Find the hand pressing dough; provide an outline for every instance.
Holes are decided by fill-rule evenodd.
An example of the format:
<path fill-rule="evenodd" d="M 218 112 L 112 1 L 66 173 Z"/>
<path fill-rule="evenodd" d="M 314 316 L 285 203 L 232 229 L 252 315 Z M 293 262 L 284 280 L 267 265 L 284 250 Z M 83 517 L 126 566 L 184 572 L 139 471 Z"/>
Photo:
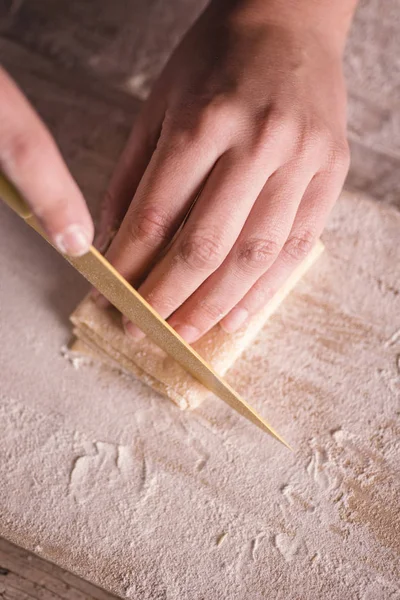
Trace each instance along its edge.
<path fill-rule="evenodd" d="M 80 354 L 88 355 L 120 368 L 126 372 L 135 376 L 162 394 L 168 397 L 182 409 L 195 408 L 211 393 L 185 371 L 182 367 L 147 338 L 136 342 L 124 334 L 119 313 L 114 309 L 101 309 L 87 296 L 71 316 L 75 340 L 71 346 L 71 350 Z M 239 330 L 233 334 L 225 333 L 218 324 L 192 346 L 222 377 L 259 332 L 270 316 L 323 251 L 323 244 L 318 242 L 308 256 L 261 312 L 254 316 Z"/>

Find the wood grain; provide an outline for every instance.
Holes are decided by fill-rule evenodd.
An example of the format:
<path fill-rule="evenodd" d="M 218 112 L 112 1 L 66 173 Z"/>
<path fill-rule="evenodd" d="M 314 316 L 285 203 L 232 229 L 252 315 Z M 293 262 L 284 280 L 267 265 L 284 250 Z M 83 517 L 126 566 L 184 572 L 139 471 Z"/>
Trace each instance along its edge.
<path fill-rule="evenodd" d="M 6 600 L 111 600 L 117 597 L 91 584 L 63 569 L 5 540 L 0 537 L 0 598 Z"/>

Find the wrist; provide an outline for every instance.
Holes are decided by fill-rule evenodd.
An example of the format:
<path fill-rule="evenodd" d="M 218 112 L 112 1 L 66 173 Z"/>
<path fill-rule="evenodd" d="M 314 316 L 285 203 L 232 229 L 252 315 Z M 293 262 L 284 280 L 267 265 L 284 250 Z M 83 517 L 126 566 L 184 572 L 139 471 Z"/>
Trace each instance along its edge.
<path fill-rule="evenodd" d="M 333 51 L 341 55 L 344 49 L 347 36 L 358 0 L 226 0 L 213 0 L 214 4 L 218 5 L 229 14 L 229 18 L 235 23 L 251 27 L 266 25 L 271 25 L 300 34 L 308 34 L 319 38 L 325 45 L 330 46 Z"/>

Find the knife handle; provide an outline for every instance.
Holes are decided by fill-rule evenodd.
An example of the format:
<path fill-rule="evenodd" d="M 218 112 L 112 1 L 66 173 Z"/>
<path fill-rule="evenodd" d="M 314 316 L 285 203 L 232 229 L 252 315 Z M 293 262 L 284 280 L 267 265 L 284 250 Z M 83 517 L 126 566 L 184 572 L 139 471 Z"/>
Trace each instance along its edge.
<path fill-rule="evenodd" d="M 32 216 L 32 212 L 30 208 L 16 189 L 6 178 L 3 174 L 0 173 L 0 198 L 5 201 L 5 203 L 21 217 L 25 220 Z"/>

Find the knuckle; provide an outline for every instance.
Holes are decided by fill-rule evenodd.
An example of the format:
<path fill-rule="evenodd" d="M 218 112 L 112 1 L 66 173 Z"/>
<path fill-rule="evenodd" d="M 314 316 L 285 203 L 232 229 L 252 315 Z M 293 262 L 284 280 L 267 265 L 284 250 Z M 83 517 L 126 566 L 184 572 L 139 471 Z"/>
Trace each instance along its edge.
<path fill-rule="evenodd" d="M 280 139 L 286 139 L 286 131 L 290 129 L 290 124 L 286 122 L 285 118 L 273 111 L 271 113 L 264 111 L 258 115 L 257 121 L 257 127 L 253 129 L 250 141 L 250 152 L 256 157 L 263 157 L 270 148 L 278 143 Z"/>
<path fill-rule="evenodd" d="M 250 141 L 250 152 L 255 160 L 265 161 L 266 157 L 275 149 L 282 153 L 282 161 L 284 157 L 288 158 L 297 152 L 299 144 L 299 137 L 301 136 L 299 124 L 297 120 L 286 112 L 276 107 L 272 107 L 259 115 L 257 123 L 257 127 L 253 130 Z"/>
<path fill-rule="evenodd" d="M 166 130 L 169 149 L 173 148 L 175 152 L 184 152 L 189 146 L 193 146 L 205 147 L 212 151 L 213 146 L 222 147 L 226 138 L 232 126 L 232 118 L 230 118 L 229 112 L 216 101 L 203 105 L 199 102 L 194 102 L 189 108 L 185 107 L 181 107 L 175 108 L 174 112 L 168 118 L 166 122 Z"/>
<path fill-rule="evenodd" d="M 299 149 L 300 154 L 306 157 L 315 157 L 325 150 L 327 143 L 327 139 L 324 132 L 318 129 L 314 129 L 300 136 Z"/>
<path fill-rule="evenodd" d="M 282 110 L 275 107 L 271 114 L 268 124 L 269 132 L 275 135 L 275 137 L 281 137 L 287 140 L 294 140 L 298 134 L 299 126 L 298 119 L 294 116 Z"/>
<path fill-rule="evenodd" d="M 328 163 L 330 170 L 334 171 L 338 170 L 342 171 L 347 171 L 349 167 L 350 163 L 350 151 L 349 146 L 347 140 L 344 141 L 336 142 L 331 145 L 330 150 L 328 154 Z"/>
<path fill-rule="evenodd" d="M 221 265 L 225 257 L 224 249 L 220 239 L 216 235 L 206 234 L 203 235 L 198 233 L 189 236 L 182 240 L 179 250 L 179 258 L 190 268 L 198 270 L 214 271 Z"/>
<path fill-rule="evenodd" d="M 308 161 L 311 159 L 320 161 L 320 157 L 325 155 L 331 143 L 332 137 L 332 130 L 329 125 L 317 118 L 306 114 L 294 121 L 293 126 L 294 133 L 293 138 L 294 142 L 293 151 L 298 157 L 303 157 L 304 160 Z"/>
<path fill-rule="evenodd" d="M 238 120 L 235 108 L 229 104 L 227 100 L 222 98 L 217 97 L 203 108 L 199 116 L 198 129 L 198 136 L 204 140 L 213 144 L 217 150 L 221 151 L 227 146 L 227 140 L 232 139 L 238 126 Z"/>
<path fill-rule="evenodd" d="M 220 122 L 223 116 L 223 112 L 222 111 L 216 102 L 210 102 L 205 105 L 199 110 L 196 121 L 197 130 L 200 135 L 208 135 L 213 132 Z"/>
<path fill-rule="evenodd" d="M 38 150 L 39 145 L 43 145 L 39 140 L 38 136 L 34 137 L 26 132 L 20 132 L 13 135 L 8 140 L 6 149 L 2 153 L 2 161 L 9 169 L 16 170 L 27 167 L 32 159 L 34 158 L 35 154 Z"/>
<path fill-rule="evenodd" d="M 152 244 L 167 241 L 170 235 L 170 225 L 167 213 L 159 206 L 142 206 L 132 213 L 128 229 L 134 241 L 139 241 L 144 244 Z"/>
<path fill-rule="evenodd" d="M 269 266 L 273 260 L 279 253 L 281 245 L 277 239 L 260 239 L 256 238 L 247 240 L 240 245 L 238 252 L 238 261 L 241 268 L 254 270 L 262 270 Z"/>
<path fill-rule="evenodd" d="M 217 322 L 222 319 L 225 313 L 222 308 L 223 307 L 203 301 L 200 306 L 200 309 L 204 317 L 206 317 L 207 321 L 213 322 Z"/>
<path fill-rule="evenodd" d="M 50 227 L 51 227 L 53 220 L 66 213 L 68 209 L 70 202 L 70 198 L 66 195 L 62 195 L 47 201 L 42 200 L 42 202 L 34 207 L 35 214 L 38 217 Z"/>
<path fill-rule="evenodd" d="M 164 286 L 158 286 L 146 293 L 145 300 L 159 311 L 164 311 L 167 313 L 172 313 L 176 306 L 176 297 L 175 297 L 168 293 Z"/>
<path fill-rule="evenodd" d="M 304 259 L 308 254 L 312 248 L 315 242 L 315 236 L 310 231 L 306 231 L 300 235 L 292 236 L 288 239 L 283 248 L 284 254 L 289 258 L 293 260 L 299 261 Z"/>
<path fill-rule="evenodd" d="M 279 136 L 284 142 L 288 149 L 288 153 L 292 153 L 295 152 L 297 141 L 301 135 L 299 132 L 299 123 L 294 117 L 290 116 L 285 118 L 282 122 L 279 132 Z"/>
<path fill-rule="evenodd" d="M 188 147 L 197 141 L 197 132 L 194 127 L 187 126 L 180 124 L 179 128 L 177 127 L 172 131 L 168 138 L 168 144 L 169 152 L 176 153 L 184 153 Z"/>
<path fill-rule="evenodd" d="M 330 136 L 330 132 L 322 126 L 305 122 L 299 129 L 296 139 L 296 150 L 297 154 L 307 160 L 311 158 L 316 159 L 325 152 L 329 142 Z"/>

